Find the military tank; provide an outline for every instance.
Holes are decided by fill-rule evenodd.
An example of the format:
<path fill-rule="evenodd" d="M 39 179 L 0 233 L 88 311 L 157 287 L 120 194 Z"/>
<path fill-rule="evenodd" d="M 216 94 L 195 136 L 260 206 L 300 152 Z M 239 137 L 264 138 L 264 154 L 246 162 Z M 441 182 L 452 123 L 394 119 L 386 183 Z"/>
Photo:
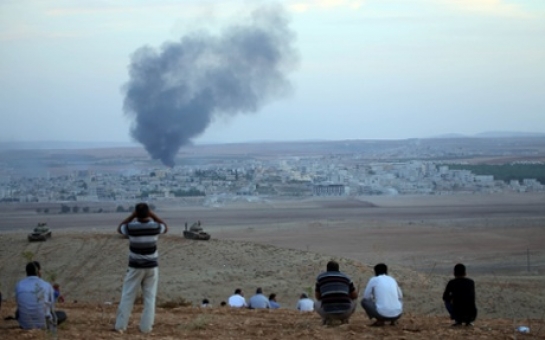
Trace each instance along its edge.
<path fill-rule="evenodd" d="M 52 232 L 48 226 L 47 227 L 47 223 L 38 223 L 38 225 L 34 228 L 32 233 L 28 234 L 28 238 L 27 236 L 29 242 L 46 241 L 47 239 L 52 237 Z"/>
<path fill-rule="evenodd" d="M 184 237 L 184 238 L 188 239 L 199 240 L 209 240 L 211 236 L 210 235 L 209 233 L 203 231 L 200 221 L 193 223 L 193 225 L 188 230 L 187 226 L 187 222 L 185 225 L 185 229 L 183 233 Z"/>

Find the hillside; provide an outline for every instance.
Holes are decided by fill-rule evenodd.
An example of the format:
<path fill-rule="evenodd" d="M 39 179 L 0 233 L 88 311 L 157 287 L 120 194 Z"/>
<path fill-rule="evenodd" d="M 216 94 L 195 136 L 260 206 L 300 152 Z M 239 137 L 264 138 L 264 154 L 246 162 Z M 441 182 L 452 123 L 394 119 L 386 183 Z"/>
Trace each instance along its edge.
<path fill-rule="evenodd" d="M 530 321 L 523 324 L 530 327 L 532 334 L 521 334 L 515 331 L 512 320 L 502 319 L 490 319 L 478 320 L 474 327 L 451 328 L 449 321 L 446 317 L 406 314 L 395 327 L 388 325 L 381 328 L 372 327 L 359 308 L 348 324 L 340 325 L 322 326 L 318 315 L 314 313 L 300 313 L 296 311 L 283 309 L 275 310 L 237 310 L 226 307 L 200 308 L 185 307 L 171 309 L 157 308 L 155 328 L 150 335 L 142 335 L 137 328 L 142 305 L 135 306 L 128 331 L 122 335 L 112 331 L 116 306 L 97 303 L 74 303 L 61 306 L 69 314 L 69 320 L 58 329 L 57 334 L 58 339 L 207 339 L 271 339 L 285 340 L 296 339 L 340 340 L 345 339 L 413 339 L 417 340 L 440 339 L 444 340 L 455 339 L 545 339 L 545 327 L 536 321 Z M 18 329 L 15 321 L 2 321 L 0 328 L 2 339 L 51 339 L 55 337 L 39 331 L 23 331 Z M 2 316 L 6 316 L 6 310 L 13 310 L 13 302 L 2 307 Z"/>
<path fill-rule="evenodd" d="M 307 251 L 288 249 L 242 241 L 214 240 L 207 242 L 190 241 L 173 234 L 161 238 L 159 245 L 161 255 L 158 305 L 183 300 L 197 306 L 203 297 L 210 299 L 215 308 L 203 309 L 190 307 L 170 309 L 158 308 L 157 324 L 154 333 L 157 338 L 182 337 L 194 339 L 252 339 L 258 337 L 265 339 L 294 339 L 298 338 L 331 339 L 364 338 L 427 339 L 434 338 L 453 339 L 467 337 L 490 339 L 512 338 L 514 325 L 530 325 L 535 335 L 545 336 L 543 328 L 543 283 L 539 277 L 512 278 L 508 277 L 482 277 L 477 281 L 478 291 L 479 321 L 473 329 L 452 330 L 441 302 L 441 291 L 449 277 L 418 273 L 409 269 L 392 266 L 390 272 L 399 282 L 405 294 L 405 315 L 399 325 L 382 329 L 371 328 L 360 307 L 350 325 L 328 328 L 322 327 L 316 314 L 303 315 L 294 310 L 298 295 L 312 290 L 316 275 L 323 270 L 331 256 Z M 14 308 L 12 290 L 16 282 L 24 276 L 25 257 L 32 255 L 42 263 L 45 278 L 59 283 L 67 302 L 60 307 L 68 312 L 71 320 L 59 332 L 60 338 L 115 338 L 121 335 L 110 332 L 126 266 L 127 240 L 110 233 L 87 233 L 66 230 L 55 233 L 52 240 L 42 243 L 27 243 L 24 233 L 14 232 L 0 235 L 0 282 L 6 301 L 2 307 L 2 317 L 12 313 Z M 267 294 L 275 292 L 283 309 L 278 311 L 236 311 L 218 307 L 238 286 L 250 297 L 258 285 Z M 350 275 L 361 290 L 372 274 L 372 265 L 337 257 L 343 271 Z M 22 334 L 13 321 L 2 321 L 1 327 L 9 338 L 20 338 Z M 136 324 L 138 318 L 135 313 L 129 334 L 139 335 Z M 25 338 L 40 338 L 40 334 L 24 333 Z"/>

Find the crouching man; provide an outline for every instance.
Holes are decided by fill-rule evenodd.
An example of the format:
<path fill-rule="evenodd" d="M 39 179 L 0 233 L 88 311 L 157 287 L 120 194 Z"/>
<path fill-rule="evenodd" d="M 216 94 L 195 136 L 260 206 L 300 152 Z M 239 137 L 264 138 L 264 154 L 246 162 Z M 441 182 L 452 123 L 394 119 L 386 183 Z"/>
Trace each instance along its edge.
<path fill-rule="evenodd" d="M 322 322 L 325 326 L 331 320 L 341 320 L 342 323 L 348 323 L 349 318 L 354 312 L 357 305 L 357 301 L 358 293 L 351 279 L 345 274 L 339 271 L 339 263 L 330 260 L 327 264 L 326 271 L 319 274 L 316 280 L 315 291 L 315 297 L 317 301 L 315 308 L 317 312 L 322 318 Z"/>
<path fill-rule="evenodd" d="M 466 266 L 460 263 L 455 265 L 454 270 L 454 274 L 455 278 L 449 281 L 443 294 L 443 299 L 446 308 L 450 315 L 450 317 L 455 323 L 451 326 L 460 326 L 463 322 L 467 326 L 471 326 L 477 315 L 477 310 L 475 300 L 475 284 L 473 280 L 466 277 Z"/>
<path fill-rule="evenodd" d="M 376 318 L 376 322 L 372 326 L 383 326 L 387 320 L 393 325 L 402 316 L 402 293 L 395 279 L 387 275 L 387 266 L 381 262 L 374 267 L 375 277 L 371 278 L 368 283 L 364 292 L 363 298 L 361 301 L 361 305 L 370 319 Z"/>

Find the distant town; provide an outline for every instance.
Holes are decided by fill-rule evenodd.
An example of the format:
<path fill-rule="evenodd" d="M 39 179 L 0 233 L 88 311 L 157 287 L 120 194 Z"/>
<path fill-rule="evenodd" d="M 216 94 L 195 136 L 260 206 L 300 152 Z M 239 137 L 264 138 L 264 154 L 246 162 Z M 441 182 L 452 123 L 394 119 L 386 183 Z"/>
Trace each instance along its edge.
<path fill-rule="evenodd" d="M 491 175 L 479 174 L 449 165 L 463 163 L 461 157 L 486 157 L 489 153 L 454 147 L 461 155 L 455 155 L 459 161 L 453 161 L 453 147 L 448 143 L 442 157 L 437 157 L 442 144 L 435 143 L 435 151 L 430 156 L 430 148 L 410 141 L 401 148 L 396 145 L 388 149 L 380 146 L 380 152 L 388 157 L 378 157 L 377 153 L 359 153 L 352 150 L 336 154 L 329 149 L 324 156 L 316 152 L 256 157 L 247 154 L 243 157 L 215 157 L 213 161 L 188 162 L 168 168 L 154 162 L 144 161 L 140 158 L 114 159 L 97 161 L 105 167 L 78 165 L 61 174 L 54 174 L 46 169 L 34 175 L 24 175 L 14 170 L 12 162 L 4 160 L 0 165 L 0 202 L 95 202 L 108 201 L 131 202 L 138 200 L 157 201 L 183 197 L 204 197 L 209 204 L 215 204 L 224 200 L 235 199 L 253 200 L 270 197 L 349 196 L 372 195 L 447 195 L 464 193 L 545 192 L 545 185 L 535 178 L 500 180 Z M 543 166 L 544 163 L 532 157 L 530 162 L 521 158 L 512 163 L 531 163 Z M 511 160 L 513 152 L 506 146 L 504 155 Z M 124 166 L 111 167 L 120 161 Z M 535 152 L 526 150 L 535 157 Z M 65 162 L 68 168 L 71 162 Z M 392 156 L 393 149 L 396 155 Z"/>

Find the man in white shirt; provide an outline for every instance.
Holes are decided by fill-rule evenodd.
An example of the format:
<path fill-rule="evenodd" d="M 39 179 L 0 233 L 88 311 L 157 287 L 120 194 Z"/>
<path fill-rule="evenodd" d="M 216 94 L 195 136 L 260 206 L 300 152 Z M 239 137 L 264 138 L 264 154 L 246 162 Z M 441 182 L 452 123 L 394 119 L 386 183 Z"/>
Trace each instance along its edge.
<path fill-rule="evenodd" d="M 26 271 L 27 277 L 19 281 L 16 286 L 15 294 L 17 305 L 17 309 L 15 317 L 22 329 L 51 328 L 65 321 L 66 319 L 66 314 L 60 311 L 54 312 L 54 291 L 51 284 L 41 279 L 41 268 L 39 262 L 33 261 L 26 264 Z"/>
<path fill-rule="evenodd" d="M 234 293 L 235 294 L 228 298 L 228 304 L 230 307 L 239 308 L 246 307 L 248 306 L 244 297 L 241 289 L 237 288 Z"/>
<path fill-rule="evenodd" d="M 302 293 L 296 307 L 298 311 L 305 312 L 310 312 L 314 311 L 314 301 L 308 297 L 307 293 Z"/>
<path fill-rule="evenodd" d="M 372 326 L 383 326 L 386 321 L 390 321 L 392 325 L 402 316 L 402 293 L 395 279 L 387 275 L 387 266 L 381 262 L 374 267 L 375 277 L 371 278 L 368 283 L 364 292 L 363 298 L 361 301 L 361 305 L 370 319 L 378 320 Z"/>

